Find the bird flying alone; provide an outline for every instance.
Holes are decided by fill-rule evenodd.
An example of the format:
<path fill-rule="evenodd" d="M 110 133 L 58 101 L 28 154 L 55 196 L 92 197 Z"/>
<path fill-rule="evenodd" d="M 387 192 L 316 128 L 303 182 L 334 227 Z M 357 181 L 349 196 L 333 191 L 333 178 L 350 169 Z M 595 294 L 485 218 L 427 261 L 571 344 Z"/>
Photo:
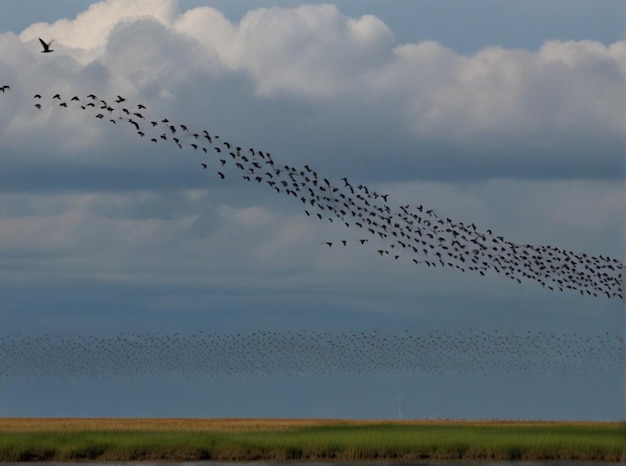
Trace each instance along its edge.
<path fill-rule="evenodd" d="M 44 49 L 40 52 L 43 53 L 49 53 L 55 51 L 49 47 L 52 45 L 53 40 L 47 43 L 43 40 L 40 37 L 39 40 L 43 48 Z"/>

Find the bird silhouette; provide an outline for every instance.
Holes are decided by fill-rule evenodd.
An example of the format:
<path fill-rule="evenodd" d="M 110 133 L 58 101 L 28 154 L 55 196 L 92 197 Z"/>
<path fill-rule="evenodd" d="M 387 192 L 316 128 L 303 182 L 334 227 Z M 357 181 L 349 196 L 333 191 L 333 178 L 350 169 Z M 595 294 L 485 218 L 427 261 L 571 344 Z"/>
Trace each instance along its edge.
<path fill-rule="evenodd" d="M 473 223 L 465 224 L 439 215 L 433 210 L 420 205 L 403 205 L 396 207 L 389 203 L 389 194 L 381 194 L 362 184 L 351 184 L 346 176 L 341 178 L 342 184 L 335 185 L 332 178 L 320 176 L 308 163 L 301 169 L 274 161 L 269 153 L 251 147 L 244 156 L 241 152 L 241 147 L 228 141 L 218 144 L 218 135 L 211 135 L 206 129 L 194 132 L 186 125 L 176 125 L 163 118 L 169 132 L 174 133 L 177 126 L 197 139 L 202 135 L 210 145 L 183 144 L 183 138 L 173 140 L 180 149 L 190 147 L 196 150 L 201 148 L 206 155 L 212 146 L 217 153 L 223 152 L 221 148 L 234 149 L 228 153 L 234 161 L 232 166 L 226 164 L 226 159 L 219 159 L 222 167 L 235 167 L 241 172 L 242 179 L 249 182 L 253 180 L 272 189 L 277 193 L 292 196 L 307 207 L 306 216 L 332 222 L 339 219 L 346 226 L 361 229 L 385 244 L 372 248 L 382 256 L 389 256 L 397 260 L 406 258 L 415 265 L 431 267 L 447 267 L 484 276 L 490 271 L 501 274 L 519 284 L 526 280 L 535 281 L 547 290 L 563 292 L 569 290 L 588 296 L 623 297 L 622 273 L 624 266 L 620 260 L 602 256 L 595 257 L 550 246 L 538 246 L 510 242 L 490 229 L 482 231 Z M 154 143 L 168 138 L 154 118 L 151 122 L 155 132 L 148 139 Z M 102 106 L 114 117 L 125 110 L 110 107 L 101 99 Z M 132 123 L 140 137 L 147 134 L 148 129 L 142 128 L 134 119 Z M 356 244 L 369 246 L 367 238 L 361 237 Z M 222 180 L 227 175 L 225 171 L 218 174 Z M 57 93 L 53 98 L 62 99 Z M 96 118 L 103 119 L 101 112 Z"/>
<path fill-rule="evenodd" d="M 43 39 L 39 38 L 39 40 L 43 48 L 44 49 L 40 52 L 43 53 L 49 53 L 55 51 L 49 47 L 51 46 L 51 45 L 53 41 L 52 39 L 50 42 L 46 43 Z"/>
<path fill-rule="evenodd" d="M 527 331 L 482 331 L 470 328 L 462 331 L 450 332 L 438 330 L 396 333 L 357 331 L 275 331 L 259 330 L 249 333 L 213 333 L 209 331 L 190 334 L 152 332 L 146 333 L 121 334 L 108 338 L 70 334 L 48 334 L 26 338 L 18 334 L 0 335 L 0 372 L 4 378 L 35 379 L 43 377 L 56 377 L 62 380 L 70 376 L 97 378 L 120 376 L 206 375 L 217 378 L 237 376 L 318 374 L 323 373 L 365 374 L 402 373 L 439 374 L 447 373 L 502 374 L 516 373 L 524 377 L 540 374 L 579 376 L 584 373 L 594 377 L 608 377 L 622 368 L 624 336 L 606 333 L 594 335 L 573 332 Z"/>

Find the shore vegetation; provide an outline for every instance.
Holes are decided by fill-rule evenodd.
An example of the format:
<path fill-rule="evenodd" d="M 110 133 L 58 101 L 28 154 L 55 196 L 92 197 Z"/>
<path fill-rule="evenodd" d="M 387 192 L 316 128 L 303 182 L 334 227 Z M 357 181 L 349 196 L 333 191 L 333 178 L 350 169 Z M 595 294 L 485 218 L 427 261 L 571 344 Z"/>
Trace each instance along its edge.
<path fill-rule="evenodd" d="M 578 422 L 480 421 L 439 420 L 435 421 L 354 421 L 311 419 L 301 420 L 275 419 L 107 419 L 0 419 L 0 461 L 150 461 L 159 460 L 182 461 L 331 461 L 409 460 L 446 459 L 496 460 L 621 461 L 625 429 L 622 423 Z"/>

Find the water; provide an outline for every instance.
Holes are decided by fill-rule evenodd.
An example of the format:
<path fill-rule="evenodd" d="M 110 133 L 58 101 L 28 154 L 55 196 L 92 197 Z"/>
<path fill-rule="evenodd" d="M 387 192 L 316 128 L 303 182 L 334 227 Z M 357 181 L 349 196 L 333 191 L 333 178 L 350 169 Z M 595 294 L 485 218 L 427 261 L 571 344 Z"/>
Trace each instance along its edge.
<path fill-rule="evenodd" d="M 290 466 L 506 466 L 514 465 L 519 466 L 597 466 L 604 463 L 599 462 L 545 461 L 460 461 L 456 460 L 444 461 L 440 461 L 424 460 L 426 461 L 396 462 L 308 462 L 303 463 L 295 462 L 285 462 L 281 463 L 273 462 L 250 462 L 246 463 L 226 462 L 158 462 L 140 462 L 140 466 L 164 466 L 165 463 L 169 466 L 250 466 L 251 463 L 261 466 L 285 466 L 286 464 Z M 119 466 L 135 465 L 139 463 L 128 462 L 106 463 L 90 462 L 86 463 L 70 462 L 72 463 L 56 462 L 48 462 L 46 466 Z M 2 466 L 24 466 L 26 463 L 12 463 L 2 463 Z M 621 466 L 626 466 L 625 462 L 619 463 L 605 463 Z"/>

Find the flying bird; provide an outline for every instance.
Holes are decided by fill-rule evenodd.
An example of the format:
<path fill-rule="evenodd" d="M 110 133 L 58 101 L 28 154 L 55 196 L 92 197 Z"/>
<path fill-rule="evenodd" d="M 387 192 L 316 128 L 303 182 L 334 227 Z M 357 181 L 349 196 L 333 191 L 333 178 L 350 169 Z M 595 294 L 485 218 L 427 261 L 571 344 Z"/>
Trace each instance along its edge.
<path fill-rule="evenodd" d="M 47 43 L 43 40 L 40 37 L 39 40 L 44 50 L 41 51 L 41 53 L 48 53 L 53 52 L 53 49 L 50 48 L 51 44 L 52 44 L 53 40 Z"/>
<path fill-rule="evenodd" d="M 551 247 L 517 244 L 510 242 L 488 230 L 480 232 L 474 224 L 455 223 L 449 218 L 440 218 L 434 211 L 423 206 L 400 206 L 398 212 L 388 203 L 388 194 L 380 194 L 363 185 L 351 186 L 346 177 L 342 178 L 343 187 L 333 186 L 329 179 L 321 177 L 307 164 L 301 169 L 273 162 L 269 154 L 250 148 L 250 158 L 240 154 L 240 147 L 223 140 L 221 145 L 212 147 L 219 154 L 234 146 L 237 151 L 228 154 L 238 162 L 234 166 L 246 173 L 242 178 L 249 181 L 253 178 L 260 183 L 264 181 L 277 192 L 299 198 L 305 205 L 310 204 L 315 210 L 305 211 L 307 216 L 343 221 L 347 227 L 353 225 L 385 240 L 387 247 L 375 250 L 382 256 L 389 256 L 398 261 L 404 257 L 399 252 L 416 253 L 412 263 L 433 267 L 453 267 L 462 271 L 472 271 L 483 276 L 491 269 L 521 283 L 522 277 L 536 281 L 551 291 L 569 289 L 590 295 L 606 294 L 608 298 L 622 295 L 621 271 L 623 267 L 619 260 L 601 257 L 595 258 Z M 163 118 L 167 132 L 189 131 L 186 125 L 175 125 Z M 128 119 L 140 136 L 144 136 L 137 121 Z M 201 134 L 212 144 L 217 142 L 204 129 Z M 181 140 L 172 136 L 173 141 L 182 149 Z M 102 100 L 104 110 L 115 111 Z M 366 237 L 357 240 L 362 245 L 369 241 Z M 167 141 L 169 133 L 162 133 L 160 138 Z M 198 150 L 199 144 L 184 144 Z M 220 161 L 222 168 L 227 163 L 223 157 Z M 226 178 L 223 172 L 217 172 L 221 179 Z M 154 120 L 151 127 L 158 127 L 158 121 Z M 342 246 L 347 246 L 347 240 L 341 240 Z M 104 115 L 100 113 L 95 118 L 103 119 Z M 57 94 L 52 98 L 61 100 L 61 96 Z M 137 118 L 143 118 L 142 114 L 134 113 Z M 332 242 L 324 242 L 327 246 L 331 247 Z M 203 152 L 207 153 L 207 147 L 202 147 Z M 607 269 L 611 271 L 602 272 L 598 269 Z M 201 135 L 194 133 L 196 140 Z M 156 142 L 158 138 L 154 137 L 150 140 Z M 123 109 L 119 112 L 130 113 Z"/>

